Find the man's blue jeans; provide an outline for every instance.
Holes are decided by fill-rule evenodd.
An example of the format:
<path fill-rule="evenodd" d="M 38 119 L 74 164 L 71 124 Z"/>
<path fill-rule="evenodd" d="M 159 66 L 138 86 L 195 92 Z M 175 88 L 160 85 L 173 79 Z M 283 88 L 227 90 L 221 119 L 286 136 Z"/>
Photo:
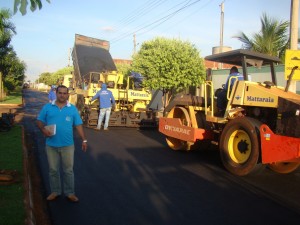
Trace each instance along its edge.
<path fill-rule="evenodd" d="M 62 166 L 63 174 L 63 182 L 64 194 L 67 196 L 75 193 L 74 186 L 74 175 L 73 171 L 74 157 L 74 145 L 62 147 L 53 147 L 46 145 L 46 152 L 48 160 L 49 168 L 49 179 L 50 183 L 51 193 L 55 193 L 59 195 L 62 193 L 60 174 L 60 161 Z"/>
<path fill-rule="evenodd" d="M 225 111 L 227 106 L 228 101 L 227 98 L 227 90 L 223 89 L 220 91 L 219 92 L 217 96 L 216 95 L 217 99 L 217 107 L 219 111 Z"/>
<path fill-rule="evenodd" d="M 111 107 L 108 108 L 101 108 L 100 111 L 98 120 L 97 129 L 100 129 L 101 127 L 102 122 L 105 115 L 105 117 L 104 130 L 105 128 L 109 128 L 108 127 L 111 111 Z"/>

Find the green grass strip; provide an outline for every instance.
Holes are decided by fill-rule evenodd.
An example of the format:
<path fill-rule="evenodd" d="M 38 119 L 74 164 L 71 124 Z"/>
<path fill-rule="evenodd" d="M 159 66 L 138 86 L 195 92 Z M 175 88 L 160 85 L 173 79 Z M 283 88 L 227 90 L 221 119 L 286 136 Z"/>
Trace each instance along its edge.
<path fill-rule="evenodd" d="M 0 101 L 0 104 L 22 104 L 22 92 L 20 91 L 14 91 L 16 92 L 12 92 L 7 96 L 5 97 L 3 101 Z"/>
<path fill-rule="evenodd" d="M 24 203 L 24 197 L 23 174 L 23 159 L 22 136 L 22 128 L 19 126 L 13 126 L 11 130 L 7 132 L 0 132 L 0 170 L 16 170 L 17 176 L 17 181 L 14 183 L 6 185 L 0 185 L 0 224 L 11 225 L 15 225 L 24 224 L 25 219 L 26 215 Z"/>

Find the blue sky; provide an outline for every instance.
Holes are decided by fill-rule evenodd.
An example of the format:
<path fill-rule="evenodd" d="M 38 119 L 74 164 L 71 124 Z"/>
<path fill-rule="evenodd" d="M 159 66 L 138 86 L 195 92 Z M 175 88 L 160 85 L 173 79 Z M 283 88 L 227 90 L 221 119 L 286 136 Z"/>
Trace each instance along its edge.
<path fill-rule="evenodd" d="M 224 24 L 223 45 L 237 49 L 241 47 L 241 42 L 232 37 L 242 31 L 249 36 L 260 30 L 260 19 L 263 11 L 269 16 L 281 20 L 290 20 L 290 10 L 291 0 L 160 0 L 55 0 L 51 0 L 51 4 L 43 0 L 43 9 L 31 12 L 29 8 L 27 14 L 23 17 L 19 11 L 12 17 L 11 21 L 16 26 L 17 34 L 13 37 L 12 44 L 19 58 L 25 62 L 27 66 L 26 77 L 30 80 L 36 80 L 41 72 L 54 72 L 72 63 L 69 59 L 70 50 L 74 44 L 75 34 L 79 34 L 110 41 L 111 46 L 110 51 L 113 58 L 130 59 L 133 52 L 133 34 L 136 34 L 137 51 L 143 42 L 159 36 L 169 38 L 179 38 L 184 41 L 188 41 L 195 45 L 203 58 L 212 53 L 212 47 L 219 46 L 220 42 L 220 27 L 221 13 L 220 4 L 224 1 Z M 13 10 L 13 0 L 0 0 L 0 7 Z"/>

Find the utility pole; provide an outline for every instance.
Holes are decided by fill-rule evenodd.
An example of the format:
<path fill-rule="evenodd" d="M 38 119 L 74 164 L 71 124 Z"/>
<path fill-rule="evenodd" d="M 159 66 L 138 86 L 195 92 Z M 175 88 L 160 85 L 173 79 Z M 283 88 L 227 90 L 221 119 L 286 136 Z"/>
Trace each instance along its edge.
<path fill-rule="evenodd" d="M 221 12 L 220 27 L 220 44 L 219 49 L 220 47 L 220 53 L 224 52 L 223 51 L 223 41 L 224 25 L 224 4 L 225 0 L 220 4 L 222 5 L 218 5 L 221 7 Z M 218 67 L 221 69 L 223 69 L 223 63 L 219 63 Z"/>
<path fill-rule="evenodd" d="M 221 17 L 220 26 L 221 24 L 220 29 L 220 48 L 222 53 L 223 51 L 223 41 L 224 25 L 224 1 L 223 1 L 220 6 L 221 8 Z"/>
<path fill-rule="evenodd" d="M 70 67 L 70 60 L 71 52 L 71 48 L 69 48 L 68 57 L 68 67 Z"/>
<path fill-rule="evenodd" d="M 291 0 L 291 4 L 290 19 L 290 49 L 293 50 L 297 50 L 298 48 L 298 26 L 299 8 L 299 0 Z M 296 80 L 292 80 L 290 85 L 290 89 L 291 91 L 296 93 Z"/>

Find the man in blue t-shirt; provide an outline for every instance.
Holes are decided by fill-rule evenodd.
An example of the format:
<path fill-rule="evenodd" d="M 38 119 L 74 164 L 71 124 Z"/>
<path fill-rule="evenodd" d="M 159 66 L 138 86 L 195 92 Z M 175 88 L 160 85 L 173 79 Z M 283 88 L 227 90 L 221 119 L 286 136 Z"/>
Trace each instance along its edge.
<path fill-rule="evenodd" d="M 74 151 L 73 128 L 74 126 L 82 140 L 82 149 L 85 153 L 87 149 L 87 140 L 86 140 L 82 125 L 82 121 L 76 107 L 68 102 L 69 93 L 67 86 L 59 85 L 56 90 L 56 100 L 53 101 L 45 105 L 40 112 L 37 119 L 37 125 L 46 138 L 46 151 L 49 167 L 49 176 L 51 193 L 47 198 L 48 202 L 54 200 L 63 193 L 62 192 L 60 177 L 60 162 L 62 163 L 63 173 L 64 193 L 69 200 L 73 202 L 78 202 L 79 200 L 75 194 L 74 185 L 74 174 L 73 170 L 74 158 Z"/>
<path fill-rule="evenodd" d="M 234 66 L 230 69 L 230 73 L 227 78 L 227 79 L 224 87 L 225 88 L 218 92 L 217 96 L 217 104 L 218 110 L 220 115 L 223 115 L 225 111 L 227 104 L 228 100 L 227 99 L 227 94 L 228 88 L 230 92 L 236 80 L 244 80 L 243 75 L 239 73 L 238 68 L 235 66 Z"/>
<path fill-rule="evenodd" d="M 229 86 L 230 90 L 232 89 L 233 85 L 236 80 L 244 80 L 243 75 L 239 73 L 239 72 L 236 66 L 234 66 L 230 69 L 230 73 L 228 77 L 227 78 L 224 88 L 225 90 L 229 90 L 228 89 Z M 230 81 L 230 86 L 229 84 Z"/>
<path fill-rule="evenodd" d="M 115 100 L 113 95 L 111 91 L 107 89 L 107 85 L 103 83 L 101 86 L 101 90 L 97 92 L 95 96 L 92 97 L 91 101 L 93 101 L 97 99 L 99 100 L 100 106 L 99 105 L 100 110 L 97 127 L 95 129 L 100 131 L 102 122 L 105 116 L 104 130 L 108 130 L 108 127 L 110 116 L 112 105 L 116 104 L 115 103 Z"/>

